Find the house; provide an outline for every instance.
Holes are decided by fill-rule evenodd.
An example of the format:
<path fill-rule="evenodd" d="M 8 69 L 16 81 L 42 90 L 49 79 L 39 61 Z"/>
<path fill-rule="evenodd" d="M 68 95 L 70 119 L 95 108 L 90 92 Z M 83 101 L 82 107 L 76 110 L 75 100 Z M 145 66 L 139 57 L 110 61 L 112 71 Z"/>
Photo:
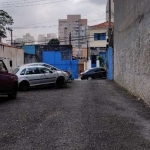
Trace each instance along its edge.
<path fill-rule="evenodd" d="M 101 55 L 103 58 L 106 64 L 106 57 L 107 43 L 108 45 L 107 40 L 108 36 L 107 35 L 109 23 L 107 22 L 105 22 L 100 24 L 94 25 L 89 27 L 89 56 L 88 69 L 92 67 L 98 67 L 100 64 L 98 58 Z M 114 23 L 111 23 L 111 26 L 114 26 Z"/>
<path fill-rule="evenodd" d="M 4 43 L 0 43 L 0 57 L 7 58 L 5 59 L 4 60 L 4 61 L 9 72 L 10 72 L 18 66 L 23 65 L 24 63 L 24 53 L 23 49 L 15 47 L 16 46 L 12 46 Z M 12 67 L 11 69 L 9 63 L 11 59 L 12 63 Z"/>

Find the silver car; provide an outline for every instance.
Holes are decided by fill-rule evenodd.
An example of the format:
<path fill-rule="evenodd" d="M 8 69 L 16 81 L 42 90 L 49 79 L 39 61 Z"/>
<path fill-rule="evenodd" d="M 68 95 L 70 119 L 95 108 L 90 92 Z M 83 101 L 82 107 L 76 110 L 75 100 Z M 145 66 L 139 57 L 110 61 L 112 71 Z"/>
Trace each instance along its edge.
<path fill-rule="evenodd" d="M 50 70 L 59 71 L 63 71 L 51 65 L 41 62 L 36 62 L 38 63 L 30 63 L 22 65 L 23 66 L 43 66 L 49 68 Z"/>
<path fill-rule="evenodd" d="M 17 75 L 18 77 L 19 88 L 24 91 L 28 90 L 29 88 L 30 87 L 42 85 L 55 84 L 58 86 L 64 86 L 69 77 L 67 73 L 62 73 L 62 71 L 53 71 L 46 67 L 42 66 L 29 66 L 25 65 L 14 69 L 13 73 Z"/>
<path fill-rule="evenodd" d="M 64 72 L 68 73 L 69 77 L 69 80 L 73 79 L 72 78 L 72 74 L 71 70 L 65 71 L 63 71 L 49 64 L 41 62 L 36 62 L 38 63 L 29 63 L 22 66 L 43 66 L 48 68 L 53 71 L 61 71 L 62 73 L 66 73 Z"/>

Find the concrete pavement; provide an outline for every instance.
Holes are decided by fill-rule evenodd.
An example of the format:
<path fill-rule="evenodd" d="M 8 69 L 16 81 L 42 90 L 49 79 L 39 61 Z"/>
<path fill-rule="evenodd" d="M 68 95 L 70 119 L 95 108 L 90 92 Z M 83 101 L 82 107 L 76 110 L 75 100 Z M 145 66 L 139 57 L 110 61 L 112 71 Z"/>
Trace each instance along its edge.
<path fill-rule="evenodd" d="M 17 100 L 10 101 L 5 98 L 0 98 L 0 149 L 3 150 L 72 150 L 150 150 L 150 109 L 143 101 L 138 101 L 135 97 L 131 96 L 128 92 L 121 88 L 115 82 L 104 80 L 86 80 L 84 81 L 75 81 L 69 84 L 67 88 L 62 89 L 44 88 L 33 89 L 27 92 L 19 92 Z"/>

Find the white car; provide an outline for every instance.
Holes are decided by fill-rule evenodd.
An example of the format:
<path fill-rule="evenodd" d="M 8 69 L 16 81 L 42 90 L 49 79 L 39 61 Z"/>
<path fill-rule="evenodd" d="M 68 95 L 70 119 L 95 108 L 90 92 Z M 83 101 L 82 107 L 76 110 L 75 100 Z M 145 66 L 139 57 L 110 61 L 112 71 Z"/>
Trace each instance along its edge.
<path fill-rule="evenodd" d="M 36 62 L 38 63 L 30 63 L 22 65 L 24 66 L 38 66 L 36 65 L 41 66 L 43 66 L 48 68 L 53 71 L 61 71 L 63 73 L 68 73 L 70 81 L 72 77 L 72 75 L 71 71 L 63 71 L 53 66 L 46 63 L 40 62 Z"/>
<path fill-rule="evenodd" d="M 62 71 L 53 71 L 46 67 L 38 65 L 32 66 L 23 65 L 23 66 L 15 68 L 12 73 L 16 74 L 18 77 L 19 88 L 24 91 L 28 90 L 29 88 L 30 87 L 42 85 L 55 84 L 55 85 L 60 87 L 65 85 L 69 77 L 67 73 L 66 72 L 62 73 Z"/>
<path fill-rule="evenodd" d="M 23 66 L 43 66 L 49 68 L 50 70 L 59 71 L 63 71 L 51 65 L 45 63 L 39 62 L 37 63 L 30 63 L 22 65 Z"/>

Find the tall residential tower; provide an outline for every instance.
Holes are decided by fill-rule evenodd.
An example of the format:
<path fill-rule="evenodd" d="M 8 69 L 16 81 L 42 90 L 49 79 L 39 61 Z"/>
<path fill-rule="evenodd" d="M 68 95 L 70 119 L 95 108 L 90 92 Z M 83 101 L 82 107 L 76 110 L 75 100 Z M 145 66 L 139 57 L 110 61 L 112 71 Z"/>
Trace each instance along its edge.
<path fill-rule="evenodd" d="M 71 43 L 73 47 L 79 49 L 84 45 L 86 44 L 87 40 L 87 19 L 81 19 L 81 15 L 67 15 L 67 19 L 59 19 L 59 30 L 58 28 L 59 33 L 59 37 L 60 43 L 61 45 L 65 45 L 70 44 L 69 40 L 71 36 Z"/>

